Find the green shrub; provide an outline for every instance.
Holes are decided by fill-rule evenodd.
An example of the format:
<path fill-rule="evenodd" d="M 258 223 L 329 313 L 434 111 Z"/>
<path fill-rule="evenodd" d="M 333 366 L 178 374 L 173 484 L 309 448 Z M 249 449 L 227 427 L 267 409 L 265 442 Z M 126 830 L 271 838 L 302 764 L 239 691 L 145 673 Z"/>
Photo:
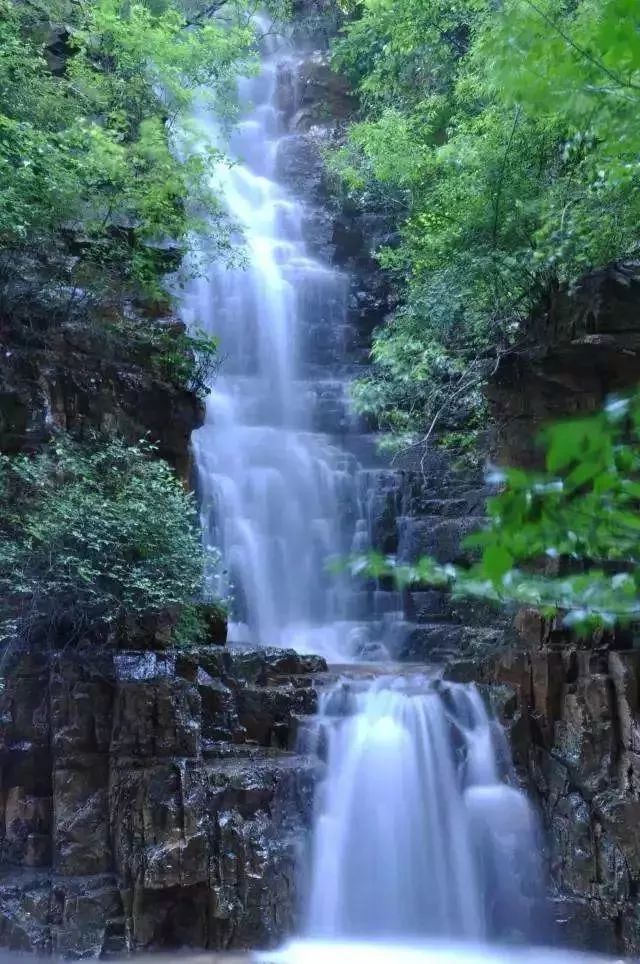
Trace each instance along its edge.
<path fill-rule="evenodd" d="M 135 618 L 166 609 L 188 605 L 201 594 L 204 563 L 194 501 L 167 464 L 157 458 L 154 447 L 145 441 L 132 446 L 119 439 L 93 439 L 90 444 L 80 444 L 65 436 L 56 437 L 39 454 L 0 459 L 0 494 L 2 543 L 0 547 L 0 590 L 4 601 L 5 619 L 17 619 L 26 631 L 45 620 L 53 627 L 64 625 L 73 637 L 94 623 L 115 624 L 124 615 Z"/>
<path fill-rule="evenodd" d="M 173 635 L 176 646 L 183 648 L 187 648 L 193 645 L 212 644 L 223 644 L 226 640 L 226 627 L 228 612 L 226 601 L 218 600 L 213 602 L 203 603 L 190 603 L 182 607 Z"/>
<path fill-rule="evenodd" d="M 187 388 L 200 398 L 204 398 L 210 391 L 211 384 L 218 371 L 219 366 L 218 339 L 197 328 L 196 330 L 160 338 L 157 345 L 158 359 L 162 373 L 172 381 Z"/>

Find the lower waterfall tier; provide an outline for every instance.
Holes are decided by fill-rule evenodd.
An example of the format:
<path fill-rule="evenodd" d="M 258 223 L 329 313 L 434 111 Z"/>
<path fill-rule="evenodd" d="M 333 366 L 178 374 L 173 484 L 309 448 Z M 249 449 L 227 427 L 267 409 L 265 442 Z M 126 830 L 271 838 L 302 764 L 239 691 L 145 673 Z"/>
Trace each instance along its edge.
<path fill-rule="evenodd" d="M 526 797 L 517 788 L 502 728 L 489 714 L 477 687 L 442 683 L 423 674 L 341 680 L 321 696 L 319 713 L 303 737 L 326 762 L 326 773 L 317 790 L 306 933 L 324 938 L 409 939 L 430 936 L 458 939 L 525 939 L 540 925 L 534 921 L 542 893 L 536 822 Z"/>

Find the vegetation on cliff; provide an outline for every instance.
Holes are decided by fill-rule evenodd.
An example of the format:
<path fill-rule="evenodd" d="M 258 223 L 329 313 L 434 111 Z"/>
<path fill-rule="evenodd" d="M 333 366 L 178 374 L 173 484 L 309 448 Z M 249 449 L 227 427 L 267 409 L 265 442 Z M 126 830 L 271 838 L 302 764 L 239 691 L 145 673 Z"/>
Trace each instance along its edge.
<path fill-rule="evenodd" d="M 69 330 L 69 345 L 81 345 L 89 365 L 95 355 L 137 367 L 136 378 L 203 396 L 217 364 L 217 343 L 202 332 L 186 332 L 172 317 L 171 291 L 199 268 L 196 249 L 208 258 L 237 258 L 231 225 L 221 205 L 213 172 L 225 160 L 219 149 L 203 143 L 191 118 L 196 100 L 211 99 L 222 118 L 233 110 L 230 96 L 238 73 L 251 73 L 256 56 L 255 5 L 249 0 L 210 4 L 200 0 L 126 0 L 0 0 L 0 326 L 8 360 L 63 345 L 62 369 L 68 363 L 63 332 Z M 5 616 L 27 630 L 46 621 L 76 639 L 91 622 L 114 625 L 121 617 L 183 605 L 194 632 L 198 629 L 190 604 L 201 592 L 204 563 L 192 501 L 151 444 L 87 433 L 108 424 L 82 426 L 83 441 L 69 439 L 49 416 L 54 438 L 45 448 L 1 462 L 2 543 L 0 569 Z"/>
<path fill-rule="evenodd" d="M 437 428 L 472 430 L 484 424 L 482 385 L 505 351 L 527 345 L 531 314 L 542 312 L 557 287 L 571 288 L 590 270 L 637 255 L 640 217 L 640 40 L 635 0 L 458 0 L 359 0 L 349 5 L 352 16 L 334 49 L 334 66 L 347 72 L 360 94 L 361 114 L 331 162 L 347 192 L 364 199 L 385 190 L 398 213 L 398 236 L 378 257 L 396 275 L 403 297 L 400 309 L 375 336 L 373 373 L 358 383 L 354 398 L 362 411 L 374 414 L 398 446 L 425 444 Z M 547 612 L 562 612 L 568 623 L 582 630 L 638 619 L 638 467 L 640 410 L 637 398 L 613 401 L 600 415 L 550 427 L 542 439 L 547 449 L 546 472 L 530 473 L 510 468 L 496 477 L 501 492 L 488 502 L 488 527 L 466 541 L 479 555 L 470 569 L 439 565 L 427 557 L 411 567 L 380 557 L 355 562 L 379 576 L 394 573 L 399 583 L 445 583 L 460 593 L 535 606 Z"/>
<path fill-rule="evenodd" d="M 573 285 L 586 271 L 636 252 L 640 214 L 639 168 L 640 48 L 635 0 L 508 0 L 498 5 L 487 0 L 358 0 L 350 5 L 353 16 L 333 50 L 335 67 L 348 73 L 360 94 L 361 119 L 350 128 L 347 143 L 332 161 L 347 190 L 360 197 L 383 190 L 398 212 L 399 239 L 380 253 L 381 263 L 396 273 L 404 298 L 398 313 L 377 334 L 373 352 L 375 372 L 357 385 L 356 402 L 363 411 L 372 412 L 402 445 L 427 437 L 440 416 L 471 426 L 482 410 L 481 385 L 502 351 L 527 340 L 527 319 L 556 285 Z"/>
<path fill-rule="evenodd" d="M 219 156 L 217 151 L 197 147 L 184 136 L 179 154 L 172 149 L 171 136 L 202 86 L 211 97 L 224 98 L 238 69 L 247 70 L 255 34 L 239 9 L 234 24 L 207 19 L 192 29 L 174 3 L 124 4 L 116 0 L 95 0 L 87 4 L 47 4 L 45 8 L 2 0 L 0 21 L 1 65 L 0 168 L 4 188 L 0 205 L 0 245 L 5 256 L 4 275 L 19 252 L 27 252 L 41 260 L 63 251 L 74 258 L 67 268 L 66 283 L 102 288 L 116 282 L 131 284 L 156 294 L 167 265 L 167 245 L 183 254 L 194 229 L 205 235 L 213 250 L 229 247 L 227 227 L 211 182 L 211 165 Z M 53 73 L 44 54 L 51 29 L 65 53 Z"/>
<path fill-rule="evenodd" d="M 98 624 L 116 627 L 125 615 L 134 620 L 148 613 L 188 605 L 200 594 L 202 579 L 202 557 L 195 504 L 166 463 L 156 458 L 153 446 L 145 442 L 130 446 L 118 439 L 96 439 L 82 445 L 64 436 L 55 439 L 35 456 L 1 457 L 0 461 L 0 592 L 3 602 L 4 632 L 9 635 L 18 619 L 22 634 L 63 632 L 67 642 L 78 638 Z"/>
<path fill-rule="evenodd" d="M 546 471 L 532 472 L 511 468 L 494 473 L 493 481 L 500 489 L 487 503 L 487 525 L 463 541 L 478 558 L 472 566 L 441 565 L 427 556 L 408 566 L 378 554 L 354 559 L 351 568 L 377 577 L 392 576 L 400 587 L 423 583 L 448 587 L 458 595 L 488 599 L 501 605 L 512 603 L 534 607 L 551 616 L 560 613 L 565 624 L 582 632 L 636 622 L 640 617 L 640 393 L 630 397 L 611 399 L 603 411 L 592 416 L 553 424 L 542 434 L 546 452 Z"/>

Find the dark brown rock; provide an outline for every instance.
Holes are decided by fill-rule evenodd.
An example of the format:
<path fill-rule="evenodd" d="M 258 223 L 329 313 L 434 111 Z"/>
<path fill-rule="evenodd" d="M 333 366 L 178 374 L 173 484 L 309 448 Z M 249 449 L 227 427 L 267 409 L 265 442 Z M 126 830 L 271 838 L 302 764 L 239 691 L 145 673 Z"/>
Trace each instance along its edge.
<path fill-rule="evenodd" d="M 487 392 L 497 429 L 497 456 L 501 463 L 529 466 L 540 464 L 540 452 L 535 441 L 540 428 L 552 420 L 591 413 L 600 409 L 606 395 L 635 387 L 640 379 L 640 266 L 636 263 L 620 263 L 589 274 L 575 289 L 556 288 L 550 292 L 546 302 L 530 319 L 525 336 L 527 345 L 503 356 L 487 388 Z"/>
<path fill-rule="evenodd" d="M 157 651 L 67 651 L 43 655 L 13 652 L 11 660 L 15 673 L 0 697 L 0 760 L 2 767 L 0 818 L 0 944 L 17 949 L 89 958 L 136 948 L 194 946 L 217 949 L 275 946 L 293 929 L 297 908 L 294 885 L 295 859 L 309 826 L 316 763 L 285 751 L 298 715 L 314 711 L 316 697 L 309 674 L 327 669 L 323 660 L 274 649 L 232 655 L 221 647 L 203 647 L 188 653 Z"/>
<path fill-rule="evenodd" d="M 204 404 L 192 393 L 160 378 L 141 357 L 138 361 L 106 344 L 98 321 L 95 326 L 72 324 L 51 327 L 40 337 L 33 336 L 34 317 L 27 322 L 15 317 L 5 325 L 4 344 L 11 346 L 0 355 L 0 449 L 6 453 L 35 448 L 48 438 L 54 429 L 65 429 L 81 435 L 88 430 L 121 435 L 132 442 L 147 437 L 157 444 L 159 455 L 173 464 L 185 478 L 190 464 L 189 446 L 191 432 L 203 422 Z M 42 311 L 46 317 L 46 308 L 33 304 L 32 316 Z"/>

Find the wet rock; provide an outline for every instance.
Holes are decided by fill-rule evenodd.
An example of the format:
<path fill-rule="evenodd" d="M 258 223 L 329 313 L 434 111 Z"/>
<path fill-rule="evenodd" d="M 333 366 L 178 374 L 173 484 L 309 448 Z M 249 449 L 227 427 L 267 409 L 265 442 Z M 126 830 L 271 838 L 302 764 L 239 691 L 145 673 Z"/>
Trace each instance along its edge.
<path fill-rule="evenodd" d="M 407 518 L 399 520 L 399 536 L 398 557 L 400 561 L 410 561 L 425 556 L 431 556 L 441 563 L 458 563 L 465 564 L 472 561 L 472 553 L 462 545 L 465 537 L 480 527 L 482 520 L 471 517 L 447 520 L 421 517 L 422 518 Z"/>
<path fill-rule="evenodd" d="M 293 130 L 304 131 L 318 125 L 333 125 L 351 115 L 355 108 L 355 100 L 344 77 L 331 70 L 328 54 L 322 52 L 317 52 L 302 63 L 297 71 L 296 84 L 295 111 L 290 123 Z"/>
<path fill-rule="evenodd" d="M 124 756 L 148 757 L 163 756 L 197 757 L 199 753 L 200 727 L 200 698 L 197 687 L 187 681 L 162 677 L 154 680 L 125 680 L 118 686 L 115 698 L 111 744 L 111 752 Z"/>
<path fill-rule="evenodd" d="M 109 831 L 108 769 L 106 756 L 100 755 L 60 761 L 53 773 L 53 865 L 58 873 L 67 876 L 94 875 L 111 870 L 111 859 Z"/>
<path fill-rule="evenodd" d="M 417 624 L 397 620 L 389 627 L 386 640 L 389 655 L 394 659 L 413 662 L 439 662 L 456 652 L 460 648 L 462 637 L 462 628 L 445 623 Z"/>
<path fill-rule="evenodd" d="M 560 896 L 551 902 L 554 943 L 558 946 L 574 949 L 578 947 L 588 948 L 591 953 L 610 953 L 615 945 L 615 932 L 618 926 L 616 916 L 599 916 L 597 906 L 592 900 Z"/>
<path fill-rule="evenodd" d="M 402 507 L 402 479 L 398 472 L 386 469 L 370 469 L 359 472 L 358 477 L 359 498 L 364 507 L 364 513 L 368 528 L 368 538 L 372 548 L 383 553 L 394 553 L 398 550 L 399 532 L 399 518 Z"/>
<path fill-rule="evenodd" d="M 518 765 L 522 766 L 539 801 L 547 835 L 548 855 L 552 881 L 565 902 L 559 901 L 558 928 L 559 939 L 576 941 L 577 927 L 582 934 L 593 935 L 594 947 L 617 953 L 637 952 L 637 882 L 640 876 L 639 799 L 636 776 L 636 737 L 639 715 L 637 680 L 638 659 L 635 651 L 607 651 L 556 645 L 549 642 L 549 628 L 527 614 L 519 620 L 520 639 L 530 639 L 530 651 L 506 651 L 479 671 L 509 681 L 517 694 L 519 721 L 516 731 L 515 755 Z"/>
<path fill-rule="evenodd" d="M 24 874 L 5 874 L 0 879 L 0 942 L 3 946 L 19 951 L 49 955 L 52 949 L 50 913 L 51 905 L 51 881 L 46 875 Z"/>
<path fill-rule="evenodd" d="M 229 669 L 232 674 L 245 681 L 261 684 L 280 681 L 284 678 L 295 676 L 306 676 L 327 671 L 326 661 L 320 656 L 300 654 L 293 650 L 284 650 L 271 647 L 265 647 L 259 649 L 232 652 Z"/>
<path fill-rule="evenodd" d="M 53 955 L 64 957 L 101 957 L 113 954 L 123 955 L 127 949 L 126 924 L 120 892 L 116 879 L 107 875 L 87 880 L 63 880 L 55 878 L 52 882 L 51 932 L 51 951 Z"/>
<path fill-rule="evenodd" d="M 0 757 L 3 791 L 0 801 L 0 944 L 11 948 L 76 957 L 96 957 L 138 948 L 193 946 L 221 949 L 276 945 L 292 929 L 297 910 L 294 882 L 295 859 L 309 826 L 316 763 L 286 751 L 298 718 L 316 707 L 311 674 L 327 670 L 323 659 L 274 649 L 234 655 L 222 647 L 197 647 L 186 653 L 142 650 L 13 654 L 11 682 L 0 695 Z"/>
<path fill-rule="evenodd" d="M 529 320 L 526 331 L 527 344 L 502 358 L 487 388 L 487 396 L 496 422 L 498 459 L 503 464 L 538 466 L 542 454 L 535 441 L 540 427 L 553 420 L 598 411 L 606 396 L 636 386 L 640 378 L 640 324 L 638 318 L 638 304 L 640 300 L 640 271 L 637 263 L 613 263 L 589 274 L 571 288 L 559 287 L 551 291 L 546 302 Z"/>
<path fill-rule="evenodd" d="M 287 185 L 293 193 L 300 197 L 305 197 L 317 204 L 321 202 L 325 193 L 325 169 L 319 141 L 310 136 L 301 134 L 292 134 L 280 141 L 276 162 L 276 173 L 279 181 Z"/>
<path fill-rule="evenodd" d="M 21 786 L 12 786 L 6 790 L 4 813 L 4 829 L 2 853 L 4 862 L 30 867 L 49 866 L 51 862 L 52 803 L 52 797 L 48 796 L 43 797 L 30 794 L 26 788 Z"/>
<path fill-rule="evenodd" d="M 227 613 L 220 605 L 201 603 L 196 608 L 199 615 L 204 622 L 207 634 L 207 640 L 210 645 L 224 645 L 227 641 Z"/>
<path fill-rule="evenodd" d="M 190 462 L 189 445 L 191 432 L 201 424 L 204 416 L 203 403 L 192 393 L 158 377 L 148 367 L 148 358 L 119 357 L 117 349 L 109 343 L 101 324 L 69 319 L 58 324 L 52 323 L 53 307 L 49 302 L 27 299 L 28 317 L 23 319 L 18 312 L 5 320 L 4 343 L 10 347 L 0 355 L 0 448 L 5 452 L 31 450 L 47 439 L 55 429 L 65 429 L 81 435 L 88 430 L 121 435 L 133 442 L 145 436 L 158 444 L 158 454 L 173 464 L 183 476 L 187 476 Z"/>
<path fill-rule="evenodd" d="M 202 727 L 202 734 L 203 740 L 229 740 L 233 742 L 240 742 L 246 737 L 246 730 L 241 726 L 238 714 L 237 702 L 233 691 L 219 679 L 211 677 L 207 671 L 200 668 L 197 679 L 199 693 L 201 701 Z"/>

